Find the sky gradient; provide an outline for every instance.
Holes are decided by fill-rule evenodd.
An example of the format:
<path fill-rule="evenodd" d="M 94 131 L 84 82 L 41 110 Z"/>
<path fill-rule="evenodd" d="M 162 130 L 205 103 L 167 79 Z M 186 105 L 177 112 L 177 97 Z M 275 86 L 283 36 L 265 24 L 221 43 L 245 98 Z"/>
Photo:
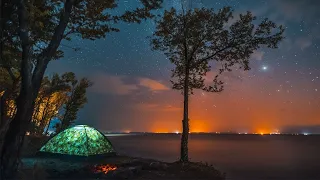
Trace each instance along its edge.
<path fill-rule="evenodd" d="M 190 99 L 190 128 L 191 132 L 207 131 L 268 132 L 278 130 L 283 131 L 288 128 L 300 127 L 301 131 L 308 130 L 307 126 L 316 126 L 320 124 L 320 13 L 317 9 L 320 5 L 320 1 L 314 0 L 299 1 L 295 0 L 243 0 L 239 1 L 233 0 L 218 1 L 210 0 L 195 0 L 190 7 L 211 7 L 218 10 L 224 6 L 231 6 L 235 11 L 233 16 L 250 11 L 260 19 L 267 17 L 278 24 L 283 24 L 286 28 L 285 34 L 286 38 L 280 45 L 279 49 L 271 50 L 261 49 L 252 55 L 250 64 L 251 70 L 246 72 L 235 70 L 222 76 L 225 83 L 225 90 L 220 93 L 206 93 L 198 90 Z M 65 57 L 59 60 L 51 62 L 48 67 L 47 75 L 57 72 L 61 73 L 69 71 L 75 72 L 78 77 L 88 77 L 95 85 L 88 90 L 88 102 L 79 114 L 77 124 L 87 124 L 105 131 L 142 131 L 173 132 L 181 130 L 182 110 L 183 99 L 181 93 L 171 89 L 170 78 L 170 71 L 173 67 L 162 52 L 152 51 L 147 36 L 151 35 L 155 27 L 153 21 L 149 20 L 138 24 L 117 24 L 121 32 L 108 34 L 105 39 L 93 41 L 82 40 L 76 37 L 70 42 L 63 42 L 61 47 L 65 52 Z M 118 11 L 135 8 L 138 4 L 136 0 L 120 0 Z M 164 8 L 174 7 L 181 10 L 181 2 L 174 0 L 165 0 Z M 216 73 L 216 68 L 205 78 L 209 84 Z M 70 47 L 80 48 L 80 51 L 73 51 Z M 165 11 L 161 9 L 158 13 Z"/>

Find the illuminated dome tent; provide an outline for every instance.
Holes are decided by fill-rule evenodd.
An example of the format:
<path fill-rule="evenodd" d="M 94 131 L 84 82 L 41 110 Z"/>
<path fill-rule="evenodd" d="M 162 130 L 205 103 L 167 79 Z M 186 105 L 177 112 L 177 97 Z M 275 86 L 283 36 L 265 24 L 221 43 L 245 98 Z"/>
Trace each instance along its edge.
<path fill-rule="evenodd" d="M 40 153 L 45 154 L 49 153 L 50 154 L 54 154 L 80 156 L 87 156 L 108 155 L 115 154 L 115 152 L 110 141 L 100 132 L 94 128 L 84 125 L 78 125 L 67 129 L 59 133 L 53 137 L 40 149 Z"/>

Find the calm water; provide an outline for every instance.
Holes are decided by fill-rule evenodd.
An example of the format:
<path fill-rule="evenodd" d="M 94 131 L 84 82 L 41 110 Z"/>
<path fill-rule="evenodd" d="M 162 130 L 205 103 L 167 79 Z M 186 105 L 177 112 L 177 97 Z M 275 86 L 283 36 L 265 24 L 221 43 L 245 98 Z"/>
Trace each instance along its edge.
<path fill-rule="evenodd" d="M 320 136 L 283 136 L 237 135 L 191 135 L 190 139 L 189 148 L 190 157 L 192 161 L 203 161 L 212 164 L 220 170 L 227 173 L 227 179 L 236 180 L 320 180 Z M 149 134 L 147 135 L 108 136 L 118 153 L 132 156 L 152 158 L 164 161 L 176 161 L 179 155 L 180 135 Z"/>

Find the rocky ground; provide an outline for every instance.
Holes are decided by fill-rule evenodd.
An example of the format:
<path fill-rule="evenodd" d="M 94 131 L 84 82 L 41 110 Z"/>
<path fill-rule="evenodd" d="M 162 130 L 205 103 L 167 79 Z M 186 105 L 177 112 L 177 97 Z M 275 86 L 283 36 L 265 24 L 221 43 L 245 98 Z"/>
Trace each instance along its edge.
<path fill-rule="evenodd" d="M 28 137 L 26 145 L 24 148 L 21 164 L 17 178 L 20 179 L 40 180 L 49 179 L 84 179 L 88 180 L 99 179 L 114 179 L 151 180 L 168 180 L 172 179 L 177 180 L 183 179 L 202 180 L 225 180 L 225 175 L 208 164 L 189 162 L 191 163 L 184 163 L 177 162 L 169 163 L 148 159 L 121 156 L 109 157 L 97 159 L 70 159 L 60 158 L 38 157 L 35 153 L 41 146 L 45 140 L 36 138 L 29 139 Z"/>

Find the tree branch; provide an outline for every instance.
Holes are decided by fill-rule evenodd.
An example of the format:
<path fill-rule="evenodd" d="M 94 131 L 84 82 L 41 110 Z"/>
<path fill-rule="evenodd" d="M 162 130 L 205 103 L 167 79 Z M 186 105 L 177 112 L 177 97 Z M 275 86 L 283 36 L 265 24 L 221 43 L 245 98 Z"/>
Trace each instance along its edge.
<path fill-rule="evenodd" d="M 18 78 L 16 76 L 15 78 L 14 72 L 13 74 L 12 69 L 6 66 L 5 68 L 8 72 L 12 80 L 14 81 Z"/>
<path fill-rule="evenodd" d="M 75 32 L 74 28 L 73 30 L 72 28 L 71 30 L 64 34 L 63 37 L 64 38 L 65 38 L 69 35 Z"/>
<path fill-rule="evenodd" d="M 30 45 L 29 41 L 28 18 L 28 13 L 25 6 L 24 1 L 25 0 L 20 0 L 18 4 L 18 8 L 19 26 L 19 31 L 22 48 L 22 56 L 20 73 L 22 78 L 21 81 L 23 89 L 24 88 L 26 88 L 26 90 L 30 89 L 31 84 L 32 80 L 31 78 L 32 64 L 30 57 Z"/>
<path fill-rule="evenodd" d="M 33 84 L 37 83 L 41 80 L 47 65 L 54 55 L 59 46 L 62 39 L 64 35 L 64 32 L 66 28 L 69 21 L 73 5 L 74 5 L 75 0 L 66 0 L 64 7 L 64 11 L 62 12 L 61 13 L 59 24 L 56 28 L 53 36 L 48 46 L 40 55 L 37 61 L 37 64 L 33 74 L 32 80 Z"/>
<path fill-rule="evenodd" d="M 190 55 L 189 59 L 190 63 L 195 53 L 198 49 L 200 46 L 202 42 L 205 38 L 206 37 L 205 34 L 201 40 L 199 40 L 198 44 L 194 47 Z"/>
<path fill-rule="evenodd" d="M 12 71 L 12 70 L 8 65 L 4 64 L 0 64 L 0 69 L 2 67 L 3 69 L 4 67 L 5 71 L 6 69 L 10 77 L 14 82 L 16 78 L 17 79 Z M 3 61 L 5 60 L 3 59 L 2 59 Z"/>
<path fill-rule="evenodd" d="M 229 48 L 232 48 L 233 46 L 229 44 L 229 45 L 217 51 L 213 54 L 204 58 L 200 60 L 191 67 L 192 68 L 194 68 L 201 64 L 217 55 L 219 53 Z"/>

